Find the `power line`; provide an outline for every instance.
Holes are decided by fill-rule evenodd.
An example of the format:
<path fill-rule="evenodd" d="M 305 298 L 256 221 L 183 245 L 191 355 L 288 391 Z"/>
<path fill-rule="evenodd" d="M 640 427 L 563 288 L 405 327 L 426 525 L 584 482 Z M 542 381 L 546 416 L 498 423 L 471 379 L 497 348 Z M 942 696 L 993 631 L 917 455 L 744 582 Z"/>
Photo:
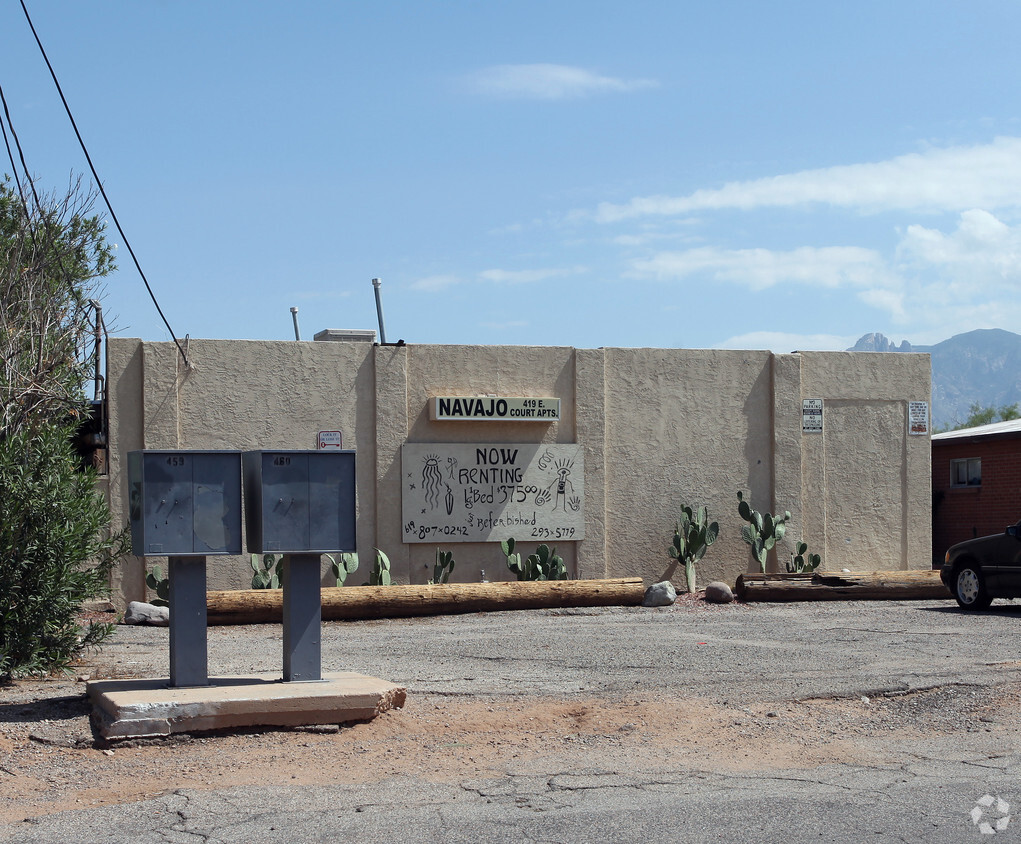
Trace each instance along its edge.
<path fill-rule="evenodd" d="M 24 208 L 29 208 L 21 181 L 17 164 L 14 159 L 7 133 L 7 126 L 9 126 L 11 135 L 17 149 L 22 168 L 25 172 L 27 180 L 32 188 L 35 196 L 34 186 L 28 176 L 27 165 L 25 161 L 23 150 L 12 122 L 6 98 L 3 91 L 2 85 L 0 85 L 0 100 L 2 104 L 6 121 L 0 120 L 0 125 L 16 185 Z M 38 199 L 36 195 L 36 204 L 38 208 Z"/>
<path fill-rule="evenodd" d="M 186 353 L 174 332 L 162 310 L 128 239 L 118 220 L 78 128 L 56 75 L 34 26 L 24 0 L 19 0 L 26 19 L 53 80 L 94 179 L 108 209 L 112 220 L 131 257 L 156 309 L 174 341 L 186 366 L 191 366 Z"/>

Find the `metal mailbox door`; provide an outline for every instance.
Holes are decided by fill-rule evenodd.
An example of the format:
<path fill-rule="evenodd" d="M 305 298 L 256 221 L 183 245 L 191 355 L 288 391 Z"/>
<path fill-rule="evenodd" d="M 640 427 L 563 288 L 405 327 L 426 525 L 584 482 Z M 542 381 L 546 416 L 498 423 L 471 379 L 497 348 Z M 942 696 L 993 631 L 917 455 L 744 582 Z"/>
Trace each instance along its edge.
<path fill-rule="evenodd" d="M 261 453 L 262 471 L 262 543 L 264 552 L 298 552 L 309 550 L 309 490 L 308 455 L 304 453 L 270 453 Z"/>
<path fill-rule="evenodd" d="M 239 452 L 219 451 L 143 451 L 129 452 L 128 463 L 132 552 L 138 556 L 200 556 L 241 553 L 241 460 Z"/>
<path fill-rule="evenodd" d="M 355 491 L 354 452 L 318 452 L 309 456 L 309 485 L 310 515 L 309 526 L 310 546 L 313 550 L 342 552 L 356 550 L 355 511 Z"/>
<path fill-rule="evenodd" d="M 158 453 L 142 455 L 141 516 L 143 523 L 144 545 L 142 553 L 148 555 L 190 553 L 193 545 L 192 459 L 189 455 Z"/>
<path fill-rule="evenodd" d="M 241 513 L 240 457 L 238 453 L 224 454 L 205 453 L 193 460 L 192 480 L 193 498 L 193 553 L 202 555 L 215 554 L 238 554 L 241 549 L 240 525 Z"/>

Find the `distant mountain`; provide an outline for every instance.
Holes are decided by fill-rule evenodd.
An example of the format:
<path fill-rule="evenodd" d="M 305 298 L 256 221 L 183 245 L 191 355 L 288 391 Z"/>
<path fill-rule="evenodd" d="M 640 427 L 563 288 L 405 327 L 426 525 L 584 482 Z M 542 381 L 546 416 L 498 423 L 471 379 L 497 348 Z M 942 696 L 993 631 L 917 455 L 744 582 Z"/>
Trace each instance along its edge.
<path fill-rule="evenodd" d="M 932 346 L 913 346 L 905 340 L 898 346 L 881 334 L 866 334 L 848 351 L 893 352 L 930 353 L 932 369 L 932 423 L 935 428 L 958 424 L 968 418 L 971 404 L 999 407 L 1021 401 L 1021 335 L 999 329 L 981 329 L 957 335 Z"/>

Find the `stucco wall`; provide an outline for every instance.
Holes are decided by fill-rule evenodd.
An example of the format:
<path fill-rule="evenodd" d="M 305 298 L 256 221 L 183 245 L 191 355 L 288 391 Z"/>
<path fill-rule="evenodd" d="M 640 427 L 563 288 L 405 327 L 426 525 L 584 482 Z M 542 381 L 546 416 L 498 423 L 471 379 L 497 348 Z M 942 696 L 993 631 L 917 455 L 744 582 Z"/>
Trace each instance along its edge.
<path fill-rule="evenodd" d="M 719 578 L 732 582 L 752 561 L 741 539 L 736 494 L 740 488 L 756 509 L 792 513 L 789 539 L 803 538 L 824 557 L 824 568 L 881 569 L 928 567 L 931 549 L 929 437 L 907 436 L 907 402 L 929 400 L 928 356 L 827 353 L 775 355 L 768 352 L 658 349 L 577 349 L 558 347 L 374 346 L 366 343 L 191 340 L 187 351 L 193 367 L 185 370 L 173 344 L 113 338 L 108 353 L 111 438 L 109 497 L 117 520 L 126 523 L 126 452 L 141 448 L 313 448 L 318 430 L 343 430 L 345 446 L 357 451 L 358 543 L 363 566 L 351 581 L 364 582 L 374 546 L 386 550 L 398 581 L 423 583 L 430 576 L 436 545 L 402 542 L 401 447 L 406 442 L 580 443 L 584 448 L 585 539 L 557 544 L 574 577 L 641 576 L 648 582 L 670 577 L 683 586 L 683 573 L 673 569 L 666 551 L 681 504 L 705 504 L 721 527 L 720 539 L 698 566 L 699 583 Z M 433 395 L 559 396 L 562 416 L 557 422 L 440 422 L 429 419 L 428 401 Z M 455 553 L 455 580 L 506 579 L 510 576 L 497 543 L 440 544 Z M 209 588 L 244 588 L 250 581 L 248 558 L 209 558 Z M 122 601 L 144 597 L 144 563 L 134 558 L 118 568 L 114 585 Z M 825 399 L 823 434 L 801 433 L 801 399 Z"/>
<path fill-rule="evenodd" d="M 802 352 L 802 396 L 825 398 L 824 433 L 803 436 L 802 493 L 805 504 L 805 539 L 814 545 L 813 536 L 824 536 L 823 560 L 830 569 L 877 570 L 926 567 L 931 554 L 931 492 L 924 481 L 931 478 L 930 437 L 908 434 L 908 401 L 927 401 L 931 387 L 928 355 L 830 352 Z"/>

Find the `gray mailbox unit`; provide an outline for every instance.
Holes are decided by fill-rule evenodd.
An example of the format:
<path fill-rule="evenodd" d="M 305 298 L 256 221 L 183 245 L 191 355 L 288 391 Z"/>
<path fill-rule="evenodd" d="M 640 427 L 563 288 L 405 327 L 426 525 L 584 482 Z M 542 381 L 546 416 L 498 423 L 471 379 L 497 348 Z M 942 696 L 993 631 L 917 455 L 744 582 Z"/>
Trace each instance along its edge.
<path fill-rule="evenodd" d="M 170 590 L 170 683 L 173 687 L 208 685 L 206 573 L 206 555 L 240 555 L 242 510 L 241 453 L 234 451 L 147 450 L 128 452 L 129 497 L 133 553 L 138 556 L 168 556 Z"/>
<path fill-rule="evenodd" d="M 184 556 L 237 555 L 242 551 L 241 456 L 239 452 L 146 450 L 129 452 L 128 457 L 130 500 L 129 516 L 132 533 L 132 553 L 137 556 Z"/>
<path fill-rule="evenodd" d="M 247 545 L 251 553 L 283 553 L 283 673 L 285 682 L 321 680 L 321 591 L 320 558 L 322 554 L 356 550 L 355 510 L 355 453 L 349 450 L 293 451 L 294 450 L 245 452 L 243 461 L 245 490 Z"/>
<path fill-rule="evenodd" d="M 294 450 L 244 452 L 247 542 L 248 550 L 253 553 L 316 554 L 354 551 L 356 547 L 355 514 L 355 452 L 351 450 L 296 451 Z"/>

